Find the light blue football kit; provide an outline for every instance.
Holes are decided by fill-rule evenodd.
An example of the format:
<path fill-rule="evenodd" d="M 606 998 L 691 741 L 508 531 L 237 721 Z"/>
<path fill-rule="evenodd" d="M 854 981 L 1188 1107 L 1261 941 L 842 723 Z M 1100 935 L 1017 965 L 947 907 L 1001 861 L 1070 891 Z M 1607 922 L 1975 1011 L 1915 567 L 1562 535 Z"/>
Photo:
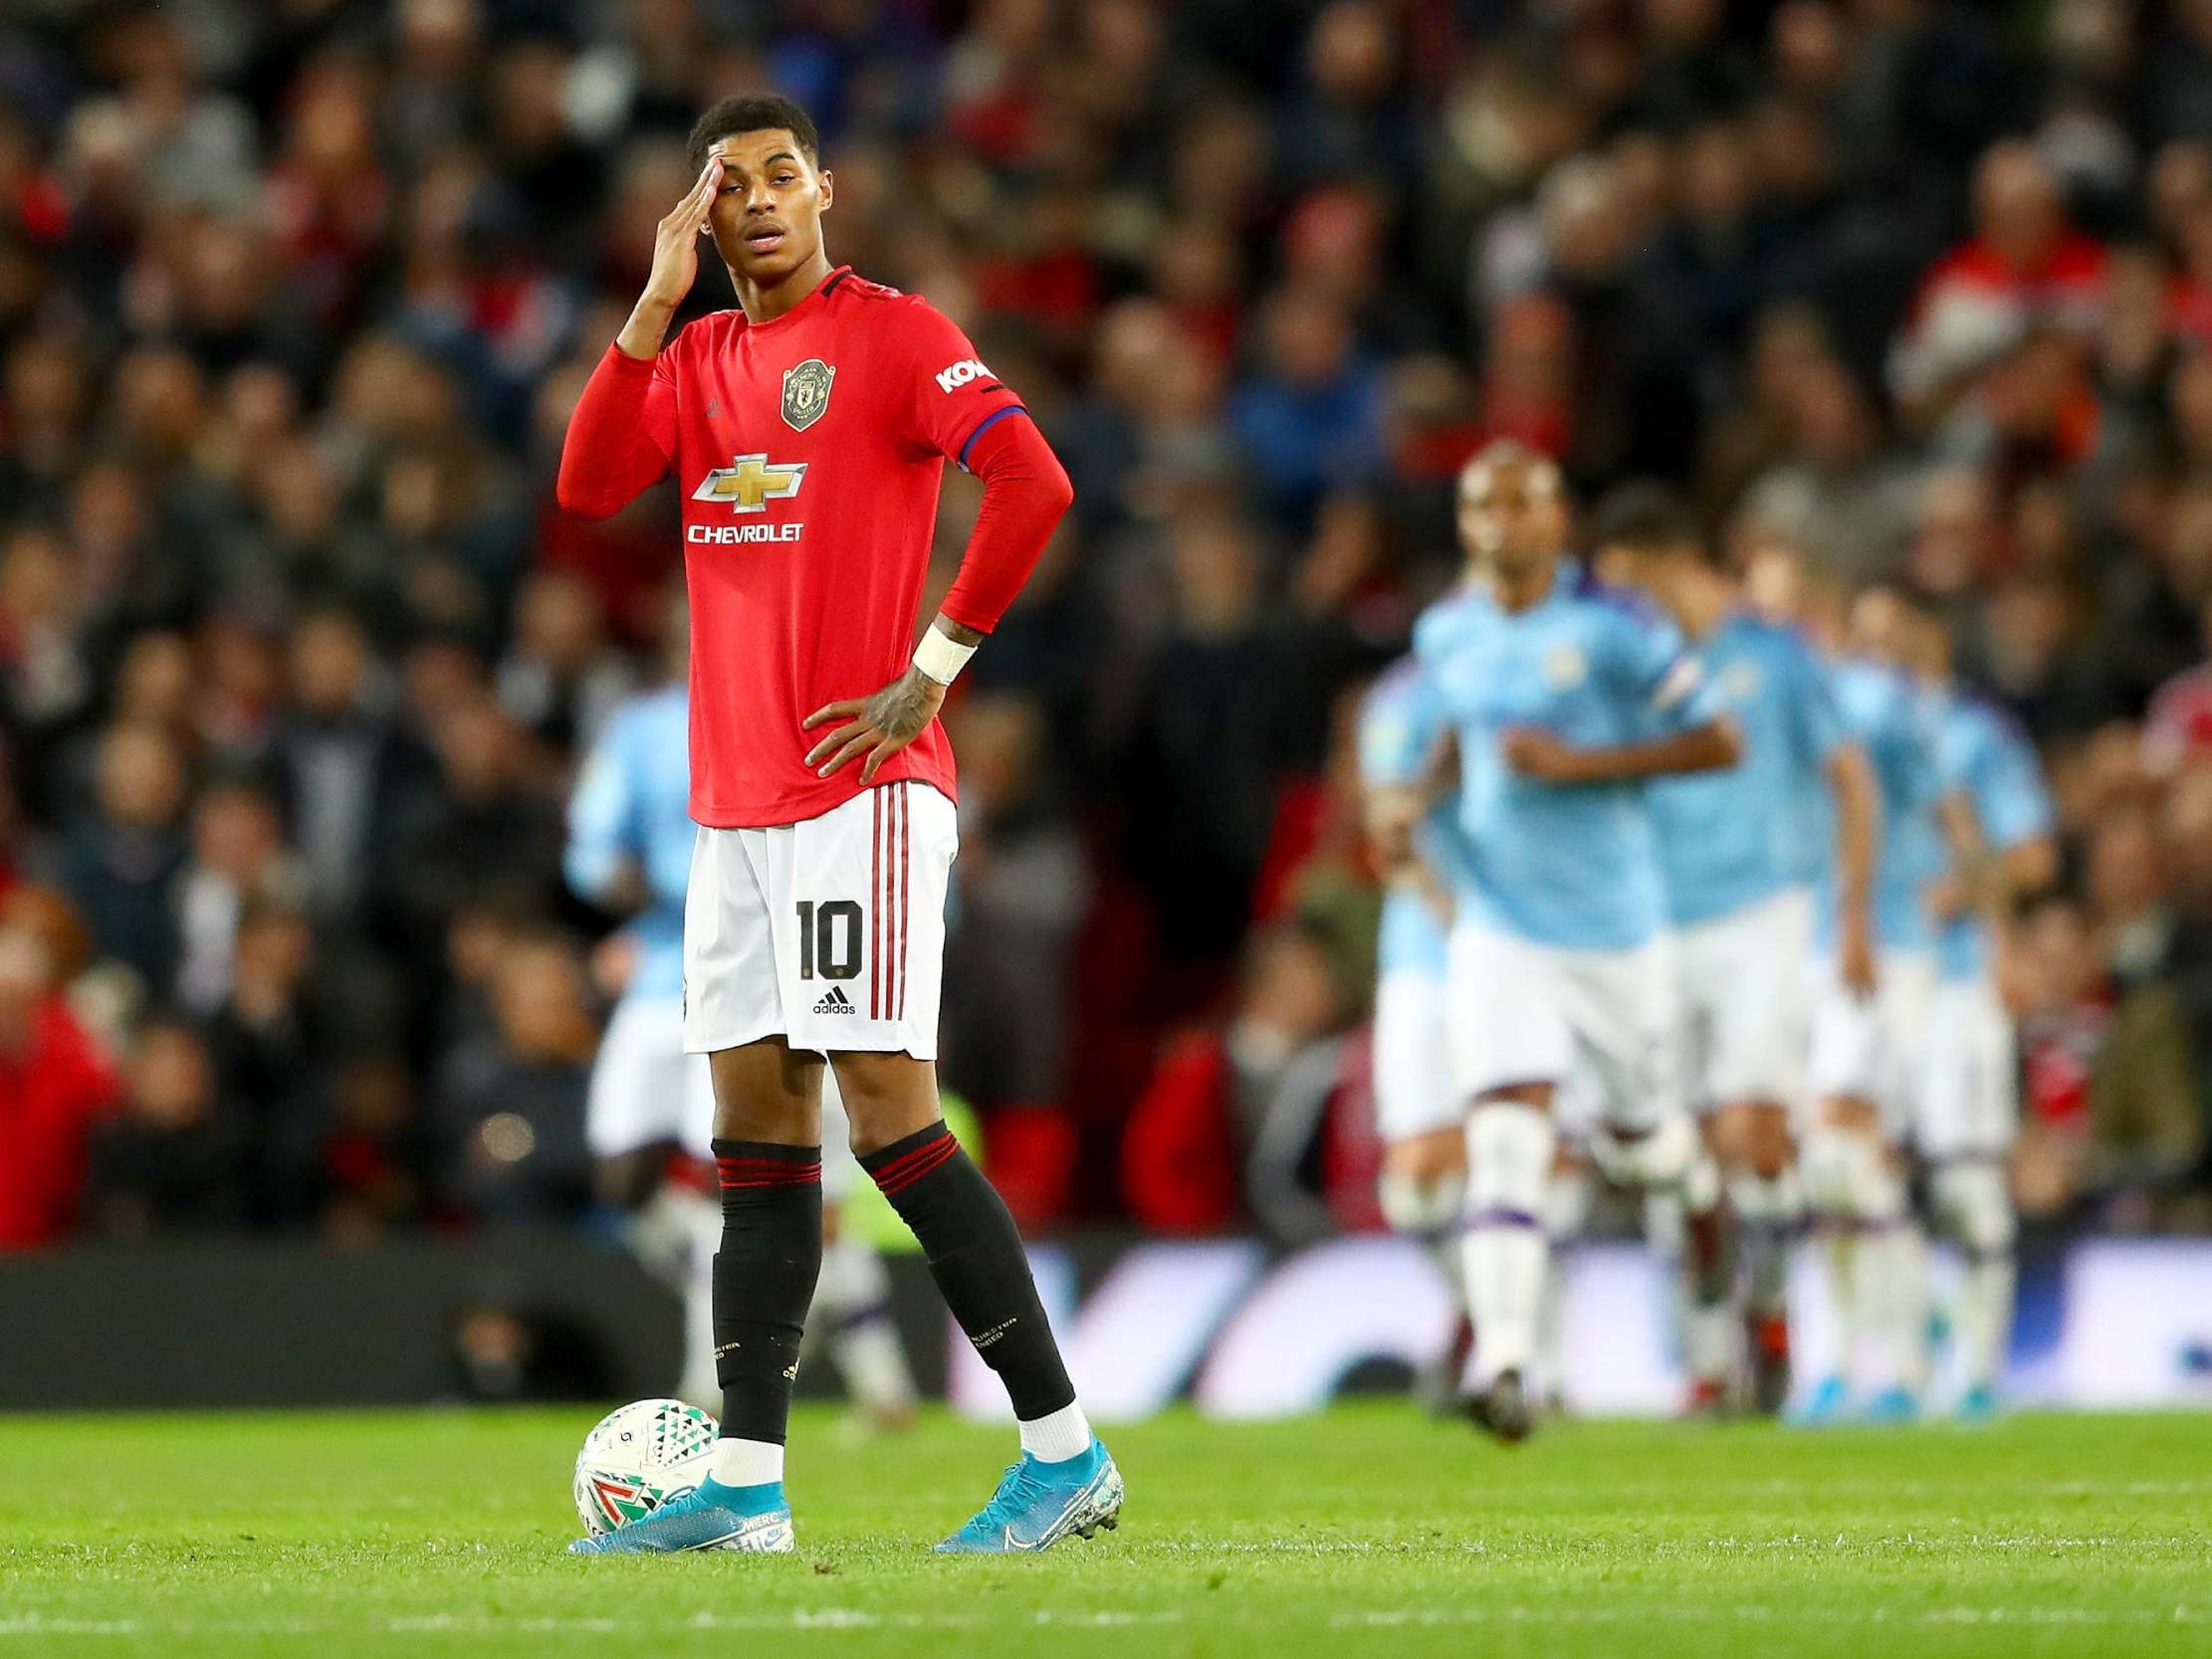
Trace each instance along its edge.
<path fill-rule="evenodd" d="M 1460 771 L 1453 927 L 1449 943 L 1454 1073 L 1462 1099 L 1518 1083 L 1587 1081 L 1590 1101 L 1611 1124 L 1644 1130 L 1673 1109 L 1673 980 L 1666 940 L 1667 902 L 1646 787 L 1640 782 L 1559 785 L 1516 772 L 1503 757 L 1502 738 L 1514 726 L 1540 727 L 1575 749 L 1624 745 L 1706 724 L 1722 713 L 1716 694 L 1675 630 L 1645 606 L 1591 580 L 1578 564 L 1562 561 L 1545 596 L 1526 610 L 1509 613 L 1482 590 L 1462 589 L 1423 614 L 1414 647 L 1457 742 Z"/>
<path fill-rule="evenodd" d="M 1821 661 L 1797 632 L 1733 611 L 1696 647 L 1708 681 L 1738 730 L 1743 755 L 1732 768 L 1653 779 L 1649 788 L 1681 983 L 1682 1073 L 1689 1101 L 1700 1110 L 1735 1102 L 1790 1103 L 1798 1099 L 1808 1013 L 1803 962 L 1810 940 L 1813 902 L 1804 884 L 1807 834 L 1800 802 L 1827 792 L 1827 765 L 1848 740 Z M 1812 868 L 1817 872 L 1833 861 L 1817 846 Z"/>
<path fill-rule="evenodd" d="M 1921 1154 L 1933 1160 L 2000 1156 L 2012 1144 L 2017 1125 L 2016 1052 L 2013 1025 L 1996 986 L 1988 930 L 1983 918 L 1968 914 L 1941 923 L 1935 940 L 1936 973 L 1924 1084 L 1914 1102 L 1912 1138 Z M 1999 856 L 2052 833 L 2055 818 L 2037 754 L 2026 734 L 2007 714 L 1955 687 L 1932 693 L 1942 772 L 1973 813 L 1983 847 Z"/>
<path fill-rule="evenodd" d="M 683 688 L 670 687 L 631 698 L 614 713 L 580 769 L 569 803 L 565 872 L 570 886 L 585 898 L 604 903 L 625 868 L 635 867 L 645 880 L 646 905 L 622 930 L 634 952 L 632 974 L 610 1020 L 592 1071 L 586 1128 L 595 1154 L 613 1156 L 662 1141 L 676 1141 L 703 1158 L 711 1155 L 712 1097 L 706 1062 L 682 1052 L 684 906 L 697 827 L 689 815 L 688 703 Z"/>
<path fill-rule="evenodd" d="M 1838 878 L 1832 869 L 1822 883 L 1818 933 L 1819 954 L 1811 1070 L 1816 1095 L 1872 1102 L 1882 1110 L 1888 1134 L 1902 1133 L 1921 1065 L 1934 976 L 1934 932 L 1926 892 L 1948 864 L 1941 809 L 1945 789 L 1936 728 L 1927 700 L 1911 679 L 1888 666 L 1849 658 L 1833 666 L 1830 681 L 1842 726 L 1867 753 L 1880 806 L 1880 842 L 1870 895 L 1879 983 L 1874 997 L 1863 999 L 1843 983 L 1836 952 Z"/>
<path fill-rule="evenodd" d="M 1373 1070 L 1378 1132 L 1387 1144 L 1455 1126 L 1463 1105 L 1451 1079 L 1446 981 L 1446 919 L 1435 895 L 1414 879 L 1398 879 L 1385 889 L 1378 939 L 1378 972 L 1373 1029 Z M 1417 659 L 1408 657 L 1377 679 L 1362 708 L 1358 749 L 1363 783 L 1373 789 L 1421 784 L 1448 731 L 1440 702 Z M 1447 797 L 1432 806 L 1415 832 L 1416 848 L 1426 863 L 1445 880 L 1457 863 L 1456 801 Z"/>

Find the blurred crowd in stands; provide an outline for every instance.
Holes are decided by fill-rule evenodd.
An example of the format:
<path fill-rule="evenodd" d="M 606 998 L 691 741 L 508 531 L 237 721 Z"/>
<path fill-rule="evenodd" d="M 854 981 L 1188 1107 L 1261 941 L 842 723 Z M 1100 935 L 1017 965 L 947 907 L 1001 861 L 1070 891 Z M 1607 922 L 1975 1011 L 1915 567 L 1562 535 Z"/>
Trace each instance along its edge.
<path fill-rule="evenodd" d="M 713 97 L 773 85 L 816 111 L 837 181 L 831 255 L 944 307 L 1036 414 L 1077 482 L 1077 509 L 949 715 L 965 780 L 943 1071 L 982 1110 L 994 1168 L 1027 1223 L 1123 1216 L 1177 1231 L 1260 1222 L 1285 1234 L 1359 1219 L 1372 1183 L 1362 1085 L 1376 891 L 1358 840 L 1345 732 L 1357 691 L 1454 571 L 1447 483 L 1480 441 L 1511 435 L 1558 457 L 1585 503 L 1632 476 L 1679 484 L 1733 552 L 1785 542 L 1839 582 L 1901 573 L 1953 609 L 1965 675 L 2019 714 L 2045 748 L 2065 814 L 2068 882 L 2024 919 L 2006 980 L 2025 1027 L 2020 1199 L 2031 1218 L 2134 1228 L 2212 1225 L 2212 0 L 12 0 L 0 34 L 0 1248 L 190 1227 L 376 1229 L 576 1213 L 589 1201 L 583 1083 L 621 952 L 558 877 L 565 793 L 580 749 L 619 698 L 654 679 L 678 565 L 666 491 L 603 525 L 559 516 L 551 486 L 567 411 L 646 274 L 654 224 L 685 189 L 684 130 Z M 976 495 L 949 485 L 938 582 L 949 581 Z M 711 270 L 692 310 L 733 303 Z"/>

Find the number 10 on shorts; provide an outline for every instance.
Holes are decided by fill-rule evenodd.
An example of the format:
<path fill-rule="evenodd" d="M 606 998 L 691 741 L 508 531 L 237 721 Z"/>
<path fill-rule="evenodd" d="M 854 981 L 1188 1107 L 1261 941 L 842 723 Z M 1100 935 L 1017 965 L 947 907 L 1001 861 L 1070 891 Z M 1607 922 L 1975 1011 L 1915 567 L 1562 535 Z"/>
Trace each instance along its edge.
<path fill-rule="evenodd" d="M 831 980 L 848 980 L 858 976 L 861 966 L 863 913 L 859 904 L 848 899 L 817 903 L 800 900 L 796 905 L 801 979 L 815 979 L 819 963 L 819 977 Z"/>

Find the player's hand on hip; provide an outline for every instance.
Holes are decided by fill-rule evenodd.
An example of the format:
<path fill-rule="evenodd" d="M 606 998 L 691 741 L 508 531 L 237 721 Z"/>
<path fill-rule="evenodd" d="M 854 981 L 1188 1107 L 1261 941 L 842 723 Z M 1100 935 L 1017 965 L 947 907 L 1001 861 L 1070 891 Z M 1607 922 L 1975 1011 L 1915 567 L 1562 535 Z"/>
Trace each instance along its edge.
<path fill-rule="evenodd" d="M 882 763 L 911 743 L 933 721 L 944 704 L 947 687 L 911 666 L 900 678 L 867 698 L 836 701 L 814 712 L 801 723 L 804 731 L 835 723 L 806 755 L 806 764 L 827 777 L 852 760 L 864 756 L 861 785 L 870 784 Z"/>
<path fill-rule="evenodd" d="M 1518 726 L 1506 729 L 1500 736 L 1500 754 L 1515 772 L 1546 782 L 1567 783 L 1579 780 L 1579 758 L 1575 750 L 1552 733 L 1540 727 Z"/>
<path fill-rule="evenodd" d="M 642 298 L 647 302 L 674 310 L 688 294 L 697 275 L 699 239 L 709 226 L 709 216 L 722 179 L 723 163 L 719 156 L 710 158 L 688 194 L 660 221 L 657 228 L 652 266 Z"/>

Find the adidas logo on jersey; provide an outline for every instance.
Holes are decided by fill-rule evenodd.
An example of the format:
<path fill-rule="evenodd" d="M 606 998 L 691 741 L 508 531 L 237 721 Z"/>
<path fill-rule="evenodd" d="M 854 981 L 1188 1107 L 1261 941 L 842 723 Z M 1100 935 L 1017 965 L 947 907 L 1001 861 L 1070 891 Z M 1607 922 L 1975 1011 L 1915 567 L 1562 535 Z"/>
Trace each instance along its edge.
<path fill-rule="evenodd" d="M 814 1005 L 813 1010 L 816 1014 L 856 1014 L 856 1006 L 845 994 L 841 987 L 834 987 Z"/>

